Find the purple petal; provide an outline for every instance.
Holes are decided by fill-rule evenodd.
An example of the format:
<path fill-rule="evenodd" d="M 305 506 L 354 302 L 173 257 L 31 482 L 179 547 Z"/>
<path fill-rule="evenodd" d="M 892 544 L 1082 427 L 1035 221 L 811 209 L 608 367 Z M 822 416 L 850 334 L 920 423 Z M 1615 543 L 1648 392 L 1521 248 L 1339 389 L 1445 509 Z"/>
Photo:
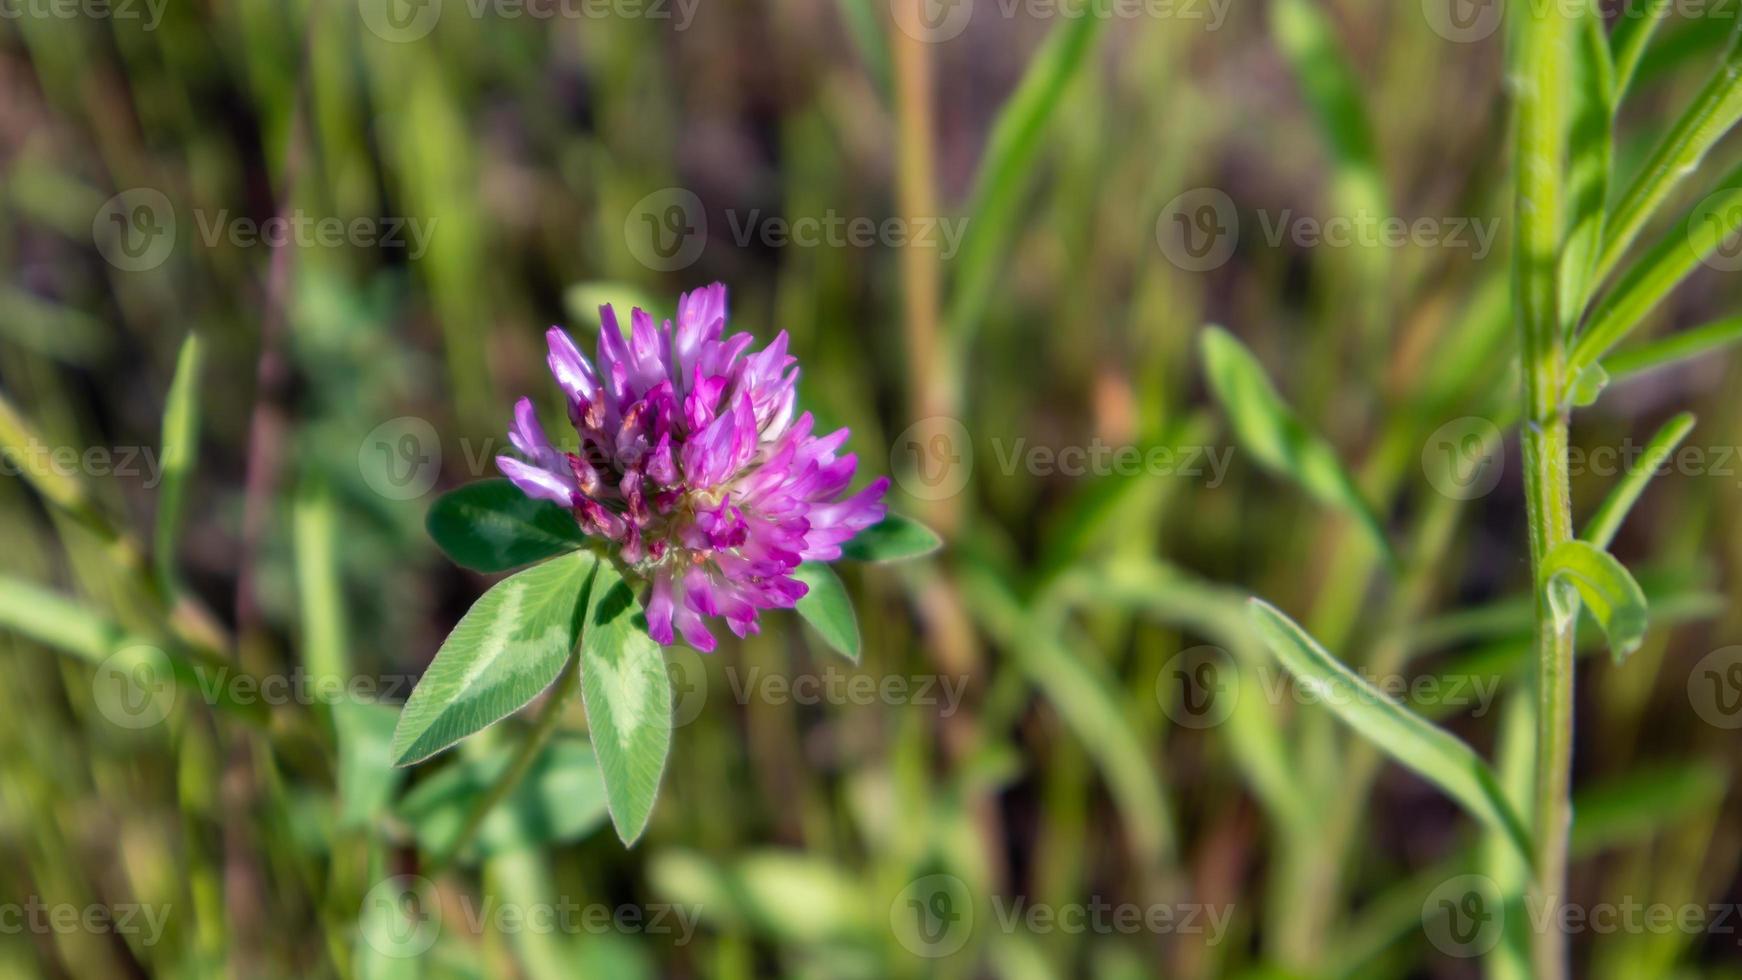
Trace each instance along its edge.
<path fill-rule="evenodd" d="M 497 456 L 496 461 L 499 470 L 529 497 L 546 500 L 568 507 L 573 505 L 574 488 L 560 476 L 549 471 L 523 462 L 508 456 Z"/>

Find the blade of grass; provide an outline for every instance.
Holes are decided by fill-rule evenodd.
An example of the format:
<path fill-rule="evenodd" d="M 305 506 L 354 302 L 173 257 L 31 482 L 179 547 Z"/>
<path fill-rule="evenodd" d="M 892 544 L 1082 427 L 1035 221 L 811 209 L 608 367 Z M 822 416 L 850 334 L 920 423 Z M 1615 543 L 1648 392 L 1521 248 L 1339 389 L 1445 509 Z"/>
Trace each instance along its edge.
<path fill-rule="evenodd" d="M 165 590 L 171 593 L 179 591 L 175 553 L 184 515 L 187 483 L 196 461 L 199 435 L 200 403 L 198 386 L 203 351 L 197 334 L 189 334 L 181 347 L 173 380 L 166 401 L 162 427 L 161 478 L 155 527 L 154 554 L 156 573 Z"/>
<path fill-rule="evenodd" d="M 1707 153 L 1742 117 L 1742 36 L 1732 37 L 1726 56 L 1688 111 L 1677 121 L 1621 197 L 1613 211 L 1597 265 L 1595 279 L 1600 282 L 1613 271 L 1650 218 L 1686 176 L 1695 172 Z"/>
<path fill-rule="evenodd" d="M 1266 645 L 1296 680 L 1316 693 L 1329 709 L 1388 755 L 1433 783 L 1478 819 L 1507 837 L 1527 866 L 1533 863 L 1528 833 L 1491 769 L 1462 741 L 1411 712 L 1340 662 L 1283 613 L 1262 600 L 1252 599 L 1247 614 Z"/>
<path fill-rule="evenodd" d="M 1661 368 L 1695 359 L 1742 341 L 1742 317 L 1731 317 L 1675 333 L 1607 357 L 1601 362 L 1610 375 L 1612 384 Z"/>
<path fill-rule="evenodd" d="M 1560 302 L 1563 331 L 1570 335 L 1583 312 L 1604 233 L 1606 202 L 1612 166 L 1613 88 L 1614 69 L 1601 17 L 1585 16 L 1574 53 L 1574 83 L 1568 171 L 1570 222 L 1561 258 Z"/>
<path fill-rule="evenodd" d="M 964 238 L 958 258 L 946 323 L 959 351 L 969 348 L 1003 264 L 1002 258 L 1010 243 L 1024 195 L 1034 176 L 1036 159 L 1044 143 L 1043 136 L 1067 86 L 1084 66 L 1105 17 L 1066 18 L 1052 33 L 1031 62 L 1020 84 L 997 116 L 975 181 Z"/>
<path fill-rule="evenodd" d="M 1612 541 L 1622 522 L 1658 469 L 1694 428 L 1695 416 L 1684 412 L 1673 418 L 1656 432 L 1635 464 L 1631 466 L 1589 520 L 1581 537 L 1598 548 L 1606 549 Z"/>
<path fill-rule="evenodd" d="M 1240 445 L 1266 468 L 1295 482 L 1317 501 L 1352 515 L 1393 563 L 1396 557 L 1378 517 L 1329 443 L 1305 426 L 1273 386 L 1256 358 L 1231 334 L 1218 326 L 1206 327 L 1201 344 L 1205 374 L 1221 406 L 1228 415 Z"/>
<path fill-rule="evenodd" d="M 1609 39 L 1614 71 L 1611 90 L 1613 103 L 1618 105 L 1632 84 L 1638 66 L 1652 38 L 1672 4 L 1663 0 L 1637 0 L 1627 5 Z"/>
<path fill-rule="evenodd" d="M 1742 168 L 1727 176 L 1719 191 L 1689 211 L 1682 222 L 1628 270 L 1592 313 L 1588 325 L 1574 343 L 1567 370 L 1573 375 L 1599 360 L 1641 323 L 1646 314 L 1742 226 Z"/>

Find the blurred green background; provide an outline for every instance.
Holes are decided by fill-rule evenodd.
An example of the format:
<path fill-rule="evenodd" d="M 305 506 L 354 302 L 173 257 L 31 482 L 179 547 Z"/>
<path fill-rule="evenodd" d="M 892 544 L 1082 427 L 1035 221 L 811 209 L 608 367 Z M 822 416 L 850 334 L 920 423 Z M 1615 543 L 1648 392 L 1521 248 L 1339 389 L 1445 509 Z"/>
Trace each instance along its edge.
<path fill-rule="evenodd" d="M 1490 755 L 1529 660 L 1529 578 L 1516 438 L 1483 448 L 1490 488 L 1445 475 L 1443 445 L 1507 429 L 1517 386 L 1508 295 L 1509 117 L 1494 6 L 1331 0 L 1056 5 L 1032 0 L 526 0 L 114 0 L 113 4 L 0 1 L 0 387 L 41 450 L 0 477 L 0 850 L 0 971 L 17 976 L 1035 977 L 1478 976 L 1495 922 L 1446 923 L 1467 875 L 1501 876 L 1471 820 L 1411 774 L 1380 759 L 1288 682 L 1246 631 L 1243 597 L 1261 594 Z M 626 851 L 605 824 L 577 704 L 543 766 L 459 866 L 428 881 L 420 859 L 513 741 L 514 721 L 406 773 L 386 770 L 383 722 L 487 580 L 444 561 L 421 528 L 437 493 L 493 473 L 513 399 L 528 394 L 559 418 L 541 333 L 552 322 L 591 337 L 601 301 L 671 312 L 680 289 L 726 282 L 736 330 L 791 333 L 806 407 L 852 432 L 863 475 L 893 474 L 895 505 L 941 529 L 947 548 L 911 566 L 847 566 L 866 651 L 850 665 L 786 614 L 713 656 L 671 652 L 679 726 L 648 835 Z M 1574 903 L 1705 910 L 1700 927 L 1577 929 L 1577 976 L 1739 976 L 1742 836 L 1730 792 L 1742 719 L 1742 457 L 1736 357 L 1631 372 L 1573 428 L 1579 449 L 1637 447 L 1678 410 L 1695 411 L 1701 460 L 1655 480 L 1614 545 L 1653 597 L 1653 632 L 1624 667 L 1590 656 L 1578 681 Z M 1279 479 L 1243 448 L 1203 379 L 1197 341 L 1203 324 L 1223 323 L 1258 355 L 1282 396 L 1349 462 L 1400 560 L 1390 564 L 1361 524 Z M 1618 171 L 1628 173 L 1708 74 L 1737 17 L 1722 6 L 1670 14 L 1617 125 Z M 134 573 L 151 560 L 174 566 L 174 613 L 235 641 L 242 667 L 283 681 L 282 696 L 214 685 L 129 691 L 160 602 Z M 166 476 L 160 424 L 185 336 L 201 338 L 197 463 L 185 483 Z M 1742 295 L 1737 275 L 1715 260 L 1653 315 L 1657 335 L 1724 317 Z M 19 472 L 77 479 L 102 523 L 54 510 Z M 1369 228 L 1389 217 L 1428 224 L 1402 242 L 1328 240 L 1331 218 Z M 1574 515 L 1586 517 L 1618 475 L 1595 457 L 1574 475 Z M 152 545 L 165 484 L 185 488 L 180 534 Z M 604 911 L 539 929 L 502 918 L 571 907 Z"/>

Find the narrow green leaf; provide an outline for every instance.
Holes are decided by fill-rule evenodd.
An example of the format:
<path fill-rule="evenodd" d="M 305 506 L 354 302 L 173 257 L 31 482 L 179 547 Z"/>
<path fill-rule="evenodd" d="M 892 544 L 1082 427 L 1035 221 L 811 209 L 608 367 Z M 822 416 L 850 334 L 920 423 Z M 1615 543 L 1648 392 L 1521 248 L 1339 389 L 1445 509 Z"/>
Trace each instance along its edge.
<path fill-rule="evenodd" d="M 1644 167 L 1623 194 L 1612 213 L 1594 278 L 1600 282 L 1616 267 L 1645 225 L 1686 176 L 1695 173 L 1709 150 L 1742 118 L 1742 34 L 1732 40 L 1725 58 L 1697 98 L 1653 152 Z"/>
<path fill-rule="evenodd" d="M 485 818 L 463 858 L 469 861 L 515 850 L 580 839 L 602 823 L 608 815 L 603 781 L 592 747 L 581 738 L 557 736 L 545 746 L 519 783 Z M 489 792 L 519 747 L 503 744 L 478 757 L 464 759 L 419 783 L 400 803 L 395 811 L 411 826 L 423 851 L 433 854 L 445 853 L 467 820 L 479 796 Z"/>
<path fill-rule="evenodd" d="M 1126 825 L 1134 850 L 1146 867 L 1161 865 L 1175 849 L 1175 838 L 1163 785 L 1145 742 L 1121 704 L 1119 689 L 1098 659 L 1071 649 L 1052 622 L 1042 622 L 1001 582 L 982 570 L 974 570 L 964 584 L 964 596 L 977 616 L 1015 662 L 1029 682 L 1047 698 L 1103 774 Z"/>
<path fill-rule="evenodd" d="M 808 593 L 797 602 L 796 611 L 835 650 L 855 663 L 860 662 L 861 642 L 855 611 L 840 579 L 828 565 L 815 562 L 805 562 L 794 573 L 794 577 L 809 587 Z"/>
<path fill-rule="evenodd" d="M 588 721 L 603 777 L 609 811 L 619 836 L 627 846 L 642 834 L 657 797 L 671 739 L 671 691 L 662 649 L 647 633 L 645 618 L 631 589 L 608 564 L 600 563 L 589 602 L 581 648 L 581 685 Z"/>
<path fill-rule="evenodd" d="M 1662 426 L 1652 438 L 1635 464 L 1630 467 L 1590 519 L 1581 537 L 1599 549 L 1607 549 L 1622 522 L 1641 494 L 1652 477 L 1692 430 L 1696 419 L 1691 413 L 1681 413 Z"/>
<path fill-rule="evenodd" d="M 997 116 L 977 173 L 960 251 L 957 258 L 946 324 L 964 350 L 977 329 L 989 297 L 1005 264 L 1002 260 L 1018 225 L 1024 194 L 1036 175 L 1035 159 L 1044 144 L 1043 137 L 1068 85 L 1087 62 L 1092 44 L 1106 18 L 1090 16 L 1063 19 L 1030 62 L 1023 79 Z"/>
<path fill-rule="evenodd" d="M 120 626 L 110 621 L 95 609 L 24 580 L 0 575 L 0 628 L 17 633 L 32 641 L 51 647 L 93 663 L 100 662 L 122 644 L 125 635 Z"/>
<path fill-rule="evenodd" d="M 1231 420 L 1236 438 L 1244 449 L 1268 469 L 1297 483 L 1318 501 L 1354 516 L 1388 557 L 1395 557 L 1378 518 L 1329 444 L 1303 424 L 1275 390 L 1255 357 L 1231 334 L 1219 327 L 1209 326 L 1202 335 L 1202 350 L 1208 382 Z"/>
<path fill-rule="evenodd" d="M 1376 142 L 1362 94 L 1362 84 L 1352 70 L 1331 23 L 1316 0 L 1275 0 L 1270 7 L 1272 32 L 1287 60 L 1317 121 L 1335 165 L 1334 196 L 1349 213 L 1365 213 L 1379 220 L 1389 216 L 1391 210 L 1379 162 Z"/>
<path fill-rule="evenodd" d="M 1732 317 L 1674 333 L 1605 358 L 1602 363 L 1616 382 L 1660 368 L 1693 360 L 1742 341 L 1742 317 Z"/>
<path fill-rule="evenodd" d="M 531 499 L 505 478 L 477 481 L 443 495 L 432 505 L 425 522 L 429 535 L 455 563 L 483 572 L 502 572 L 578 548 L 586 541 L 574 518 L 555 503 Z"/>
<path fill-rule="evenodd" d="M 396 766 L 418 762 L 522 708 L 555 680 L 574 646 L 588 583 L 595 568 L 605 571 L 590 552 L 576 552 L 522 572 L 495 585 L 476 602 L 449 635 L 403 708 L 393 739 L 392 753 Z"/>
<path fill-rule="evenodd" d="M 1611 91 L 1613 103 L 1618 105 L 1631 86 L 1639 64 L 1650 41 L 1672 4 L 1663 0 L 1633 0 L 1625 9 L 1609 39 L 1614 68 Z"/>
<path fill-rule="evenodd" d="M 1726 176 L 1721 189 L 1690 210 L 1674 230 L 1636 262 L 1595 308 L 1568 357 L 1570 371 L 1578 371 L 1601 359 L 1643 321 L 1646 315 L 1734 233 L 1742 228 L 1742 168 Z"/>
<path fill-rule="evenodd" d="M 1639 646 L 1645 634 L 1648 622 L 1646 597 L 1632 575 L 1609 553 L 1584 540 L 1573 540 L 1560 543 L 1545 556 L 1541 570 L 1540 588 L 1544 588 L 1557 620 L 1563 627 L 1577 614 L 1580 598 L 1590 610 L 1607 637 L 1615 661 L 1619 663 Z"/>
<path fill-rule="evenodd" d="M 1282 612 L 1260 599 L 1251 599 L 1247 614 L 1268 648 L 1299 683 L 1313 690 L 1327 707 L 1386 754 L 1432 782 L 1474 816 L 1509 839 L 1527 865 L 1532 861 L 1528 834 L 1491 769 L 1462 741 L 1413 713 L 1342 664 Z"/>
<path fill-rule="evenodd" d="M 301 656 L 312 680 L 325 684 L 338 683 L 350 676 L 343 585 L 337 552 L 339 537 L 332 494 L 323 482 L 308 476 L 298 488 L 291 510 L 297 592 L 301 616 Z"/>
<path fill-rule="evenodd" d="M 1591 277 L 1602 245 L 1613 153 L 1613 63 L 1601 16 L 1588 6 L 1580 6 L 1581 27 L 1573 52 L 1572 118 L 1569 138 L 1568 185 L 1569 225 L 1562 253 L 1560 307 L 1563 329 L 1569 335 L 1581 317 L 1591 285 Z"/>
<path fill-rule="evenodd" d="M 891 512 L 882 521 L 863 530 L 851 540 L 842 546 L 842 557 L 851 560 L 874 562 L 893 562 L 922 557 L 939 549 L 943 542 L 935 532 L 915 520 Z"/>
<path fill-rule="evenodd" d="M 200 406 L 198 386 L 202 360 L 201 345 L 197 334 L 189 334 L 181 347 L 173 380 L 167 397 L 162 424 L 161 473 L 155 529 L 154 557 L 159 580 L 173 589 L 178 581 L 175 554 L 184 514 L 188 479 L 195 465 L 199 432 Z"/>

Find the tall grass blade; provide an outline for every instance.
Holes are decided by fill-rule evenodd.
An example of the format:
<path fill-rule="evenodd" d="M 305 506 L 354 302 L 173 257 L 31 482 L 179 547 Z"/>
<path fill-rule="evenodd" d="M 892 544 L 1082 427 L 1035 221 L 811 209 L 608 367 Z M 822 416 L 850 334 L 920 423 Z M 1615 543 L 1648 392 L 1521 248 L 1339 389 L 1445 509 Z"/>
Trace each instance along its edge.
<path fill-rule="evenodd" d="M 975 181 L 964 237 L 958 258 L 946 322 L 960 349 L 969 346 L 1003 265 L 1002 259 L 1013 237 L 1024 194 L 1031 185 L 1044 134 L 1068 85 L 1084 67 L 1105 17 L 1086 16 L 1065 19 L 1053 32 L 1031 62 L 1019 86 L 1001 110 L 991 132 Z"/>
<path fill-rule="evenodd" d="M 1299 683 L 1313 691 L 1327 707 L 1382 751 L 1429 780 L 1478 819 L 1503 834 L 1515 846 L 1526 865 L 1533 864 L 1528 834 L 1491 769 L 1464 742 L 1416 715 L 1351 671 L 1278 609 L 1255 598 L 1248 605 L 1248 614 L 1264 643 Z"/>
<path fill-rule="evenodd" d="M 1354 516 L 1384 554 L 1394 559 L 1394 552 L 1378 518 L 1333 449 L 1325 440 L 1307 428 L 1275 390 L 1258 361 L 1231 333 L 1212 325 L 1203 332 L 1201 344 L 1206 376 L 1218 400 L 1229 417 L 1239 444 L 1266 468 L 1297 483 L 1316 500 Z"/>
<path fill-rule="evenodd" d="M 1590 519 L 1581 535 L 1582 539 L 1601 549 L 1607 549 L 1624 519 L 1657 471 L 1693 429 L 1696 417 L 1684 412 L 1673 418 L 1658 430 L 1636 462 L 1627 469 L 1621 480 L 1611 491 Z"/>
<path fill-rule="evenodd" d="M 1611 215 L 1596 271 L 1596 280 L 1600 281 L 1613 271 L 1651 217 L 1685 177 L 1695 172 L 1710 149 L 1742 119 L 1742 43 L 1734 36 L 1721 64 L 1688 111 L 1675 124 L 1622 195 Z"/>

